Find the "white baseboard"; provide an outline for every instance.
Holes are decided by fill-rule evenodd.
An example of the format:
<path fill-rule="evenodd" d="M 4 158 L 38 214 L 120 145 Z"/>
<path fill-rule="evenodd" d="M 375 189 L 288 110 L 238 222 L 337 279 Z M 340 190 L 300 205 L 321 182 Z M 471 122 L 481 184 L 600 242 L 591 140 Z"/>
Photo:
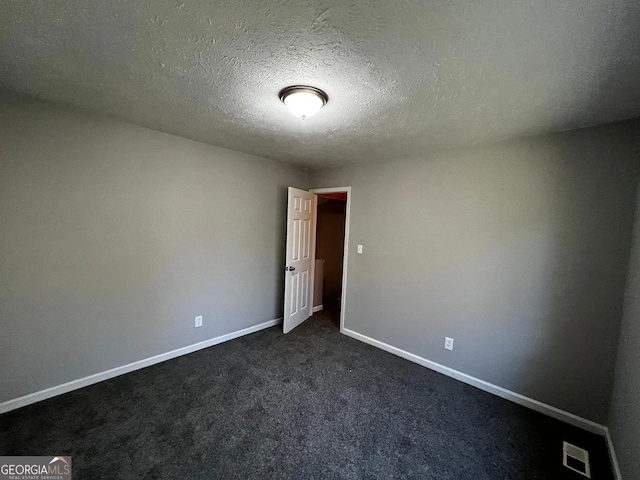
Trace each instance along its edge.
<path fill-rule="evenodd" d="M 623 480 L 621 472 L 615 451 L 612 439 L 610 433 L 609 429 L 607 427 L 605 436 L 609 455 L 610 461 L 612 468 L 614 474 L 615 480 Z"/>
<path fill-rule="evenodd" d="M 283 318 L 278 318 L 247 328 L 164 353 L 125 365 L 49 388 L 23 396 L 0 403 L 0 414 L 59 395 L 118 376 L 206 348 L 252 333 L 274 326 L 282 322 Z"/>
<path fill-rule="evenodd" d="M 369 344 L 413 362 L 490 393 L 511 401 L 593 433 L 606 436 L 608 427 L 544 403 L 479 379 L 390 345 L 344 327 L 343 333 L 351 337 Z"/>
<path fill-rule="evenodd" d="M 313 313 L 323 310 L 323 305 L 321 304 L 322 305 L 314 306 L 313 309 Z"/>

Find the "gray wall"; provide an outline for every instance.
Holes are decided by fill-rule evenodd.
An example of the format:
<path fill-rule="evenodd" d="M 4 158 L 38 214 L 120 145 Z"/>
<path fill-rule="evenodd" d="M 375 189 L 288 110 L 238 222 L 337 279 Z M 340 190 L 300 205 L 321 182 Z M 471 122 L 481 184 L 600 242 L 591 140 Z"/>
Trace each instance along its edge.
<path fill-rule="evenodd" d="M 352 185 L 349 268 L 345 323 L 346 328 L 516 392 L 601 423 L 607 422 L 632 227 L 638 171 L 634 143 L 637 124 L 627 123 L 446 152 L 419 159 L 407 159 L 315 171 L 311 177 L 312 188 Z M 456 339 L 453 353 L 443 348 L 445 335 Z M 355 254 L 356 244 L 364 245 L 364 255 Z"/>
<path fill-rule="evenodd" d="M 5 97 L 0 103 L 0 402 L 274 319 L 282 315 L 286 186 L 308 187 L 308 173 L 273 161 L 234 152 L 104 118 L 81 114 L 39 102 Z M 204 327 L 194 329 L 194 316 L 204 314 Z"/>
<path fill-rule="evenodd" d="M 640 198 L 639 196 L 635 224 L 632 251 L 626 290 L 623 317 L 615 376 L 615 383 L 610 413 L 609 426 L 622 474 L 625 479 L 640 479 Z"/>

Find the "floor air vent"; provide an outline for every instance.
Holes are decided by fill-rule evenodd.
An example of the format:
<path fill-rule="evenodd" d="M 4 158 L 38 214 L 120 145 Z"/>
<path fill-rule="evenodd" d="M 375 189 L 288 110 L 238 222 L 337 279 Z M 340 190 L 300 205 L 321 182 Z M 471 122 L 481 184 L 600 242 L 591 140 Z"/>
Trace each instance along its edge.
<path fill-rule="evenodd" d="M 563 465 L 568 468 L 588 478 L 591 478 L 590 470 L 589 457 L 588 451 L 568 443 L 565 441 L 563 444 Z"/>

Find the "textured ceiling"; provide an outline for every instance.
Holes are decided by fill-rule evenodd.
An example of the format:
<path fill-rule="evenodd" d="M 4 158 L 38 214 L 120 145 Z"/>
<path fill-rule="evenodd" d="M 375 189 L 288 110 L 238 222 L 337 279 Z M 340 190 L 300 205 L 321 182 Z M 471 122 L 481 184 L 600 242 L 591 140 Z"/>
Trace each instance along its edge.
<path fill-rule="evenodd" d="M 415 0 L 361 1 L 275 0 L 233 1 L 143 0 L 1 0 L 0 5 L 0 88 L 113 116 L 148 127 L 240 151 L 313 167 L 349 162 L 419 155 L 431 150 L 585 126 L 640 116 L 640 2 L 636 0 Z M 278 91 L 291 84 L 309 84 L 326 90 L 330 102 L 317 115 L 304 121 L 290 114 L 278 98 Z"/>

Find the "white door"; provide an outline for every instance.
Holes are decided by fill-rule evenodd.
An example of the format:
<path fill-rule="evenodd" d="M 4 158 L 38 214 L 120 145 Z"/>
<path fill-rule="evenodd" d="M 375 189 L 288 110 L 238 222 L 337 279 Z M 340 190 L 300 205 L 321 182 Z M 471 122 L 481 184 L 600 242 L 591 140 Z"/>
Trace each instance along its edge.
<path fill-rule="evenodd" d="M 313 284 L 313 270 L 315 251 L 315 237 L 316 205 L 317 199 L 316 195 L 307 191 L 289 187 L 288 194 L 285 281 L 284 316 L 284 333 L 287 333 L 300 324 L 312 314 Z"/>

